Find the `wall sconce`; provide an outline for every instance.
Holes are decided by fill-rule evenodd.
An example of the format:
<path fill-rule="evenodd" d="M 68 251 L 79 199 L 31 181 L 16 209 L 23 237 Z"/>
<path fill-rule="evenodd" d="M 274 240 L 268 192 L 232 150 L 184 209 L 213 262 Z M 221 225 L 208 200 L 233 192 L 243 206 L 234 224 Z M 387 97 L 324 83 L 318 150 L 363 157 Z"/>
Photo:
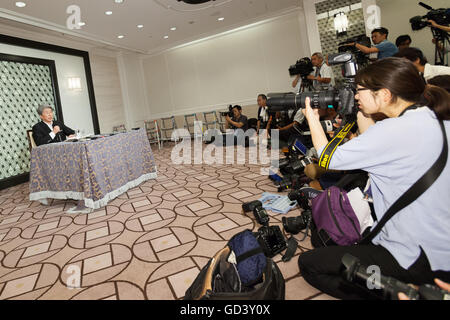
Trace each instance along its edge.
<path fill-rule="evenodd" d="M 334 15 L 334 27 L 337 33 L 337 36 L 343 36 L 347 35 L 348 21 L 348 19 L 345 13 L 344 12 L 340 12 Z"/>
<path fill-rule="evenodd" d="M 76 91 L 82 90 L 81 89 L 81 78 L 77 77 L 71 77 L 73 78 L 68 78 L 68 86 L 69 90 Z"/>

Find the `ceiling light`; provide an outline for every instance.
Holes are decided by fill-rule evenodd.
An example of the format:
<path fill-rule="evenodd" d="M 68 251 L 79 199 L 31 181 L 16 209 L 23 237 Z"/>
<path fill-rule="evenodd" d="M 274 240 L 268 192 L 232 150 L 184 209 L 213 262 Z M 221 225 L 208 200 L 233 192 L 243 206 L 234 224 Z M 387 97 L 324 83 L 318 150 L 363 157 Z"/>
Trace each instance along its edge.
<path fill-rule="evenodd" d="M 175 27 L 173 27 L 169 30 L 174 31 L 178 29 Z"/>
<path fill-rule="evenodd" d="M 118 37 L 119 39 L 123 39 L 124 37 L 124 35 L 119 35 Z"/>
<path fill-rule="evenodd" d="M 224 17 L 220 17 L 219 19 L 218 17 L 218 21 L 224 21 L 225 18 Z"/>
<path fill-rule="evenodd" d="M 141 29 L 145 26 L 141 24 L 136 26 L 138 27 L 137 28 Z"/>
<path fill-rule="evenodd" d="M 115 0 L 115 3 L 120 4 L 124 2 L 124 0 Z"/>
<path fill-rule="evenodd" d="M 113 12 L 111 11 L 106 11 L 105 14 L 108 15 L 112 15 Z"/>
<path fill-rule="evenodd" d="M 87 24 L 84 22 L 79 22 L 78 25 L 80 26 L 84 26 Z"/>
<path fill-rule="evenodd" d="M 20 8 L 22 8 L 26 6 L 26 3 L 22 2 L 16 2 L 15 5 Z"/>
<path fill-rule="evenodd" d="M 166 35 L 165 37 L 164 35 L 164 39 L 168 39 L 170 37 Z"/>

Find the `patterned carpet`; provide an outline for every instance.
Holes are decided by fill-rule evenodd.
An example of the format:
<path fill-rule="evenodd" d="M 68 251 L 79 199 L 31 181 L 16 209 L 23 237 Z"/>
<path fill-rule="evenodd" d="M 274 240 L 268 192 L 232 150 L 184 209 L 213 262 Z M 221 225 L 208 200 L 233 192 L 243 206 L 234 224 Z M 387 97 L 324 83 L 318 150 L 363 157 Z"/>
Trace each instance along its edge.
<path fill-rule="evenodd" d="M 171 165 L 170 156 L 172 148 L 168 146 L 160 151 L 153 146 L 154 155 L 158 168 L 158 179 L 146 182 L 115 199 L 106 207 L 89 214 L 69 214 L 64 212 L 75 205 L 75 201 L 51 201 L 50 206 L 44 206 L 37 202 L 29 202 L 28 183 L 0 191 L 0 299 L 77 299 L 166 300 L 181 299 L 199 271 L 214 254 L 223 247 L 234 234 L 246 229 L 258 230 L 258 226 L 251 214 L 245 215 L 241 212 L 242 203 L 260 198 L 263 191 L 276 193 L 276 189 L 267 177 L 259 174 L 261 166 L 248 164 L 240 165 Z M 274 257 L 286 280 L 286 298 L 291 300 L 314 299 L 332 299 L 307 284 L 299 273 L 297 262 L 299 254 L 311 249 L 309 236 L 305 241 L 300 242 L 295 256 L 289 263 L 283 263 L 280 256 Z M 281 226 L 282 215 L 269 212 L 272 225 L 277 224 Z M 285 216 L 296 216 L 301 212 L 297 208 Z M 78 284 L 80 288 L 67 288 Z"/>

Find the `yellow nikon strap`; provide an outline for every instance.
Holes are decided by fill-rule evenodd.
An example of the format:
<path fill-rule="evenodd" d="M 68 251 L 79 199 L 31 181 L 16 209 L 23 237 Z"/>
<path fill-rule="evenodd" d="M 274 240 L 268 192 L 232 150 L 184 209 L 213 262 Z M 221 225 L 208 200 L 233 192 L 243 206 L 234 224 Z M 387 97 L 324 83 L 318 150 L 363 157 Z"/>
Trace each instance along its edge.
<path fill-rule="evenodd" d="M 355 122 L 351 122 L 346 124 L 326 147 L 322 153 L 322 154 L 319 160 L 319 166 L 327 170 L 328 170 L 330 162 L 337 148 L 343 141 L 355 124 Z"/>

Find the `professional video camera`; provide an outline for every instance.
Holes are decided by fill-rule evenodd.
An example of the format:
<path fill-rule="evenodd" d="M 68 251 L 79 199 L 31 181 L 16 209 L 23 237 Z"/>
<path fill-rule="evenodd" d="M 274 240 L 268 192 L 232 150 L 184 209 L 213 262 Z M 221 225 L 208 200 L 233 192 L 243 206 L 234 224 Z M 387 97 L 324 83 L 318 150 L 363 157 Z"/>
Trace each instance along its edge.
<path fill-rule="evenodd" d="M 242 206 L 243 212 L 253 212 L 254 216 L 258 223 L 263 226 L 256 232 L 256 237 L 262 248 L 266 256 L 272 258 L 279 253 L 283 251 L 287 248 L 287 243 L 285 238 L 279 226 L 269 226 L 269 222 L 270 218 L 266 211 L 263 207 L 261 201 L 253 201 L 248 203 L 244 203 Z"/>
<path fill-rule="evenodd" d="M 289 72 L 291 76 L 295 76 L 299 75 L 303 78 L 305 78 L 310 74 L 313 72 L 314 68 L 310 58 L 306 57 L 297 61 L 295 65 L 293 65 L 289 68 Z"/>
<path fill-rule="evenodd" d="M 426 20 L 431 20 L 435 21 L 438 25 L 448 26 L 450 23 L 450 9 L 434 9 L 430 6 L 423 3 L 422 1 L 418 4 L 430 11 L 424 16 L 416 16 L 410 19 L 411 26 L 414 31 L 420 30 L 426 27 L 432 25 Z M 445 65 L 446 47 L 449 45 L 450 41 L 449 33 L 443 30 L 436 28 L 430 28 L 436 43 L 435 52 L 435 65 Z"/>
<path fill-rule="evenodd" d="M 233 116 L 233 106 L 231 105 L 228 106 L 229 110 L 225 112 L 220 112 L 220 114 L 224 117 L 229 116 L 231 119 Z"/>
<path fill-rule="evenodd" d="M 341 261 L 345 268 L 343 272 L 343 277 L 348 281 L 363 286 L 367 289 L 367 282 L 371 283 L 375 288 L 379 288 L 379 290 L 372 290 L 373 293 L 380 294 L 382 299 L 398 300 L 398 293 L 402 292 L 412 300 L 450 300 L 450 293 L 435 286 L 429 285 L 423 285 L 417 290 L 406 284 L 393 278 L 381 275 L 375 276 L 372 272 L 368 272 L 368 267 L 361 264 L 359 259 L 349 254 L 345 254 Z"/>
<path fill-rule="evenodd" d="M 430 11 L 426 15 L 422 16 L 416 16 L 410 19 L 411 26 L 414 31 L 420 30 L 426 27 L 432 25 L 426 21 L 431 20 L 435 21 L 438 25 L 444 25 L 448 26 L 450 23 L 450 9 L 434 9 L 430 6 L 427 5 L 422 2 L 418 4 Z"/>
<path fill-rule="evenodd" d="M 371 47 L 371 41 L 369 37 L 368 37 L 364 34 L 347 39 L 346 41 L 339 43 L 338 52 L 341 53 L 347 52 L 355 54 L 356 60 L 359 66 L 364 66 L 368 64 L 369 62 L 368 56 L 354 46 L 349 46 L 345 44 L 356 43 L 358 43 L 367 47 Z"/>
<path fill-rule="evenodd" d="M 356 100 L 355 102 L 356 87 L 354 79 L 358 71 L 358 67 L 354 55 L 350 53 L 341 53 L 328 56 L 328 65 L 341 65 L 345 79 L 345 83 L 343 87 L 339 89 L 317 92 L 308 92 L 300 94 L 288 93 L 273 93 L 269 94 L 267 103 L 270 112 L 282 111 L 292 109 L 296 110 L 306 108 L 305 102 L 306 98 L 310 97 L 312 108 L 316 108 L 325 109 L 334 108 L 343 120 L 342 126 L 345 126 L 348 122 L 352 122 L 356 120 L 356 115 L 358 111 Z"/>

